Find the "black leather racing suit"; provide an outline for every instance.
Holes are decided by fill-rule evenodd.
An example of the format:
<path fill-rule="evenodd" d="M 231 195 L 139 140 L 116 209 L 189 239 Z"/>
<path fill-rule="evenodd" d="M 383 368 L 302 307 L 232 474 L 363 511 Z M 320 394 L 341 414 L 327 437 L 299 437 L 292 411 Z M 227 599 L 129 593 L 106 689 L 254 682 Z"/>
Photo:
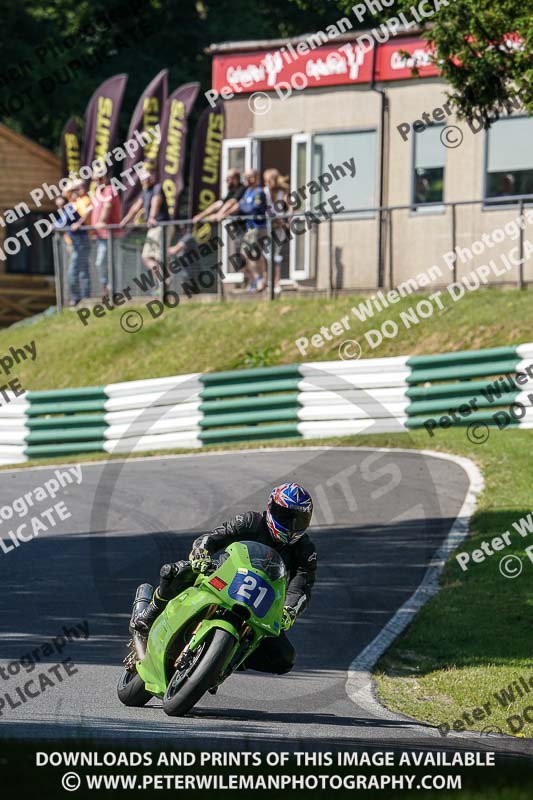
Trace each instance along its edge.
<path fill-rule="evenodd" d="M 211 555 L 237 541 L 250 540 L 264 544 L 276 550 L 282 558 L 289 574 L 289 579 L 285 605 L 294 608 L 297 614 L 301 614 L 309 603 L 317 569 L 317 555 L 316 548 L 306 533 L 293 546 L 275 542 L 266 524 L 266 512 L 249 511 L 243 514 L 239 514 L 215 528 L 212 532 L 200 536 L 193 542 L 193 548 L 204 548 Z M 290 671 L 294 663 L 296 652 L 283 631 L 278 637 L 267 637 L 245 663 L 247 667 L 255 670 L 279 674 Z M 195 581 L 197 576 L 192 570 L 188 561 L 180 561 L 174 564 L 166 564 L 161 568 L 158 594 L 165 601 L 172 599 Z"/>

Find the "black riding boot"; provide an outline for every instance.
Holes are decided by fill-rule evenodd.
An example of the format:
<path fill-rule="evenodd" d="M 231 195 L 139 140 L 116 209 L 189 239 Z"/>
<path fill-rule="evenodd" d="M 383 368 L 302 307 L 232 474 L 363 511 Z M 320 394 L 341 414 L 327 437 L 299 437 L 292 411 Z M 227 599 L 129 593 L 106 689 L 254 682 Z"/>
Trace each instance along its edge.
<path fill-rule="evenodd" d="M 158 616 L 165 607 L 168 601 L 161 598 L 158 593 L 158 590 L 156 589 L 149 604 L 136 618 L 133 623 L 133 627 L 138 631 L 144 635 L 148 635 L 150 629 Z"/>

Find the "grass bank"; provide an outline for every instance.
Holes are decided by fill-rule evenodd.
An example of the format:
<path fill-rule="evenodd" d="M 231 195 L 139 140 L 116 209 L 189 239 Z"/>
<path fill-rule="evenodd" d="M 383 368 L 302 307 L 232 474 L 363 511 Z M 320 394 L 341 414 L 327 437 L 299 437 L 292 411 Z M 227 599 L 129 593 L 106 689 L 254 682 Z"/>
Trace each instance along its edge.
<path fill-rule="evenodd" d="M 92 316 L 86 328 L 74 311 L 67 311 L 32 324 L 0 331 L 0 357 L 12 346 L 20 347 L 34 339 L 38 345 L 36 361 L 25 361 L 15 368 L 10 377 L 19 377 L 23 388 L 36 390 L 95 385 L 182 373 L 232 369 L 338 358 L 338 347 L 342 340 L 352 338 L 362 341 L 363 358 L 481 348 L 529 341 L 532 337 L 531 326 L 533 300 L 531 293 L 486 289 L 466 296 L 456 304 L 451 301 L 431 317 L 407 330 L 398 316 L 426 295 L 411 295 L 363 323 L 350 310 L 366 299 L 361 296 L 343 296 L 334 301 L 321 298 L 282 298 L 273 305 L 265 301 L 203 305 L 184 300 L 176 309 L 169 309 L 154 321 L 144 307 L 134 306 L 142 314 L 144 325 L 138 333 L 126 333 L 119 324 L 126 308 L 122 306 L 97 319 Z M 344 316 L 348 317 L 350 329 L 317 348 L 309 347 L 304 358 L 295 345 L 296 340 L 305 337 L 309 339 L 324 326 L 329 327 Z M 364 332 L 390 318 L 399 323 L 399 334 L 372 350 L 364 339 Z"/>

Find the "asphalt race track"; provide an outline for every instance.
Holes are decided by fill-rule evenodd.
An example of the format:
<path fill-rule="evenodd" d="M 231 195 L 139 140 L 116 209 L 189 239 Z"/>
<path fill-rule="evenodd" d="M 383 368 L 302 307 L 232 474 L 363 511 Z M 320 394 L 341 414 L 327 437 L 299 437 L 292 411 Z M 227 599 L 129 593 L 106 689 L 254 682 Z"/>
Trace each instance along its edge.
<path fill-rule="evenodd" d="M 54 501 L 43 501 L 34 508 L 40 512 L 61 499 L 72 516 L 0 557 L 0 667 L 17 660 L 86 619 L 90 638 L 70 641 L 61 652 L 47 655 L 48 666 L 70 656 L 78 671 L 15 709 L 5 706 L 0 717 L 0 736 L 37 738 L 83 736 L 166 741 L 176 747 L 193 746 L 197 736 L 203 748 L 255 749 L 408 747 L 487 749 L 513 753 L 531 753 L 530 743 L 509 737 L 440 737 L 436 730 L 354 702 L 346 693 L 347 667 L 418 587 L 434 553 L 446 537 L 462 505 L 470 484 L 467 474 L 457 463 L 413 452 L 360 449 L 296 448 L 84 464 L 81 485 L 71 484 L 60 491 Z M 156 698 L 145 709 L 128 709 L 119 704 L 115 687 L 126 651 L 128 621 L 135 587 L 145 580 L 156 582 L 161 563 L 186 557 L 192 538 L 240 510 L 263 508 L 270 487 L 285 480 L 298 480 L 314 494 L 316 511 L 311 534 L 318 548 L 319 572 L 311 606 L 289 635 L 299 652 L 293 673 L 279 677 L 250 672 L 232 676 L 214 697 L 207 695 L 187 718 L 168 719 Z M 1 472 L 0 508 L 52 478 L 56 467 Z M 45 668 L 28 666 L 0 681 L 3 696 Z M 0 533 L 5 541 L 14 521 L 1 520 Z M 487 658 L 494 654 L 487 642 Z"/>

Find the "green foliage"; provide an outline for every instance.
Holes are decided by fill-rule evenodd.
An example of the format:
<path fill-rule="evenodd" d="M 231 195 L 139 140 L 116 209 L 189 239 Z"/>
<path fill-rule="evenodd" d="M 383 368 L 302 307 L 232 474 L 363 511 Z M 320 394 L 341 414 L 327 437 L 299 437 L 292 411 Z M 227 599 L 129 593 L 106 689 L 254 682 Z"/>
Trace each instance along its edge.
<path fill-rule="evenodd" d="M 74 114 L 82 117 L 89 98 L 101 82 L 114 74 L 125 72 L 129 74 L 119 134 L 125 136 L 134 106 L 148 81 L 163 68 L 169 68 L 169 91 L 190 80 L 200 80 L 203 92 L 210 87 L 212 56 L 203 51 L 212 43 L 235 39 L 255 39 L 285 36 L 320 27 L 320 14 L 310 10 L 305 12 L 283 0 L 269 0 L 268 6 L 236 0 L 182 0 L 178 3 L 167 0 L 104 0 L 85 1 L 57 0 L 52 4 L 29 0 L 23 4 L 15 0 L 4 0 L 2 11 L 2 28 L 0 80 L 0 120 L 45 146 L 58 151 L 60 132 L 67 119 Z M 196 117 L 205 104 L 200 96 L 195 113 Z"/>
<path fill-rule="evenodd" d="M 513 100 L 518 100 L 528 112 L 533 113 L 533 65 L 531 54 L 533 47 L 532 0 L 456 0 L 440 10 L 435 18 L 435 25 L 424 37 L 434 42 L 443 76 L 452 88 L 449 96 L 456 106 L 460 117 L 471 119 L 477 116 L 486 125 L 506 111 L 511 111 Z M 508 34 L 516 34 L 522 41 L 511 41 L 505 38 Z M 400 0 L 405 7 L 409 4 L 405 0 Z"/>
<path fill-rule="evenodd" d="M 443 76 L 451 88 L 449 96 L 456 108 L 459 117 L 471 120 L 477 117 L 487 126 L 505 112 L 513 108 L 513 101 L 519 101 L 529 113 L 533 113 L 533 61 L 531 55 L 533 48 L 533 0 L 447 0 L 448 5 L 441 5 L 426 29 L 423 37 L 434 44 L 437 59 Z M 410 20 L 409 8 L 418 4 L 410 0 L 398 0 L 394 7 L 384 10 L 387 14 L 381 18 L 395 16 L 402 10 Z M 353 5 L 352 0 L 337 0 L 329 3 L 332 21 L 339 12 L 349 14 Z M 320 0 L 289 0 L 303 9 L 315 9 L 322 4 Z M 514 32 L 522 41 L 505 44 L 505 36 Z M 375 21 L 371 16 L 365 16 L 365 28 L 371 28 Z"/>
<path fill-rule="evenodd" d="M 236 369 L 241 368 L 247 368 L 245 369 L 273 366 L 278 362 L 279 352 L 279 348 L 271 346 L 253 349 L 246 352 L 244 359 L 238 361 L 235 366 Z"/>
<path fill-rule="evenodd" d="M 204 51 L 211 43 L 229 40 L 245 40 L 288 36 L 321 29 L 346 14 L 356 29 L 362 26 L 352 12 L 353 0 L 269 0 L 267 4 L 251 4 L 242 0 L 181 0 L 180 4 L 165 0 L 95 0 L 91 3 L 62 0 L 44 5 L 36 0 L 3 0 L 0 82 L 0 120 L 44 145 L 57 150 L 60 132 L 67 118 L 73 114 L 82 116 L 89 98 L 101 81 L 121 71 L 129 74 L 120 131 L 125 134 L 134 105 L 146 84 L 161 69 L 168 66 L 171 91 L 182 82 L 200 79 L 203 91 L 210 87 L 211 55 Z M 527 110 L 533 113 L 533 27 L 532 23 L 533 0 L 449 0 L 432 19 L 425 37 L 434 41 L 442 73 L 451 88 L 450 95 L 461 117 L 480 117 L 485 124 L 509 108 L 513 100 L 520 100 Z M 412 0 L 399 0 L 393 8 L 385 8 L 378 14 L 365 16 L 364 27 L 369 28 L 402 10 L 408 15 Z M 508 32 L 516 32 L 523 41 L 522 47 L 507 47 L 501 42 Z"/>

